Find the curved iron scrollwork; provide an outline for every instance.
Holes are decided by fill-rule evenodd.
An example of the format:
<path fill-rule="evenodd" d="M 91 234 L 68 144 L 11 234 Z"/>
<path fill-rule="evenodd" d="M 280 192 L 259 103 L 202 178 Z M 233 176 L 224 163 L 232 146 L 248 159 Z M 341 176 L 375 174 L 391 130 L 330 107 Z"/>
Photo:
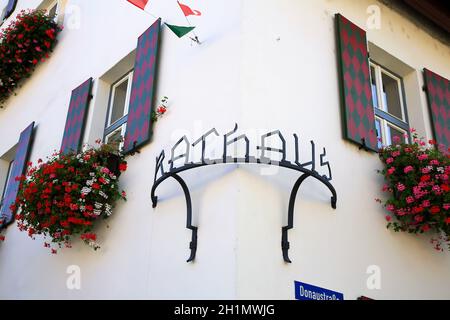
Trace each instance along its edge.
<path fill-rule="evenodd" d="M 288 239 L 288 231 L 294 227 L 294 211 L 296 198 L 300 187 L 307 178 L 312 177 L 326 186 L 332 194 L 331 201 L 332 208 L 336 210 L 337 200 L 337 194 L 335 189 L 330 182 L 332 180 L 331 169 L 329 162 L 324 160 L 326 153 L 325 147 L 320 157 L 320 167 L 327 167 L 328 175 L 321 175 L 316 171 L 315 154 L 315 144 L 311 140 L 311 161 L 303 163 L 299 163 L 299 158 L 298 136 L 294 133 L 295 149 L 295 163 L 286 160 L 286 142 L 280 131 L 274 131 L 264 135 L 261 138 L 261 145 L 256 148 L 261 151 L 261 156 L 256 158 L 249 155 L 249 139 L 244 135 L 228 140 L 229 136 L 237 132 L 238 127 L 236 123 L 235 128 L 230 132 L 224 135 L 224 150 L 223 157 L 213 160 L 205 158 L 206 138 L 213 133 L 217 136 L 219 135 L 216 129 L 212 129 L 205 134 L 198 140 L 192 144 L 193 148 L 202 141 L 202 156 L 199 162 L 189 162 L 189 157 L 191 144 L 185 135 L 173 146 L 172 151 L 171 158 L 168 162 L 170 166 L 169 171 L 165 171 L 163 165 L 165 157 L 164 149 L 156 160 L 156 165 L 154 179 L 154 183 L 151 192 L 151 196 L 153 208 L 157 207 L 158 199 L 156 195 L 156 190 L 161 183 L 170 178 L 175 179 L 180 185 L 185 195 L 187 212 L 186 227 L 192 231 L 192 239 L 189 247 L 191 251 L 190 256 L 187 262 L 191 262 L 195 260 L 197 245 L 197 235 L 198 227 L 192 225 L 192 202 L 188 186 L 179 174 L 184 171 L 211 165 L 228 163 L 273 165 L 288 169 L 294 170 L 301 173 L 301 175 L 294 184 L 290 195 L 288 211 L 288 224 L 282 227 L 282 239 L 281 244 L 284 262 L 291 263 L 288 252 L 290 247 Z M 227 155 L 227 150 L 230 145 L 241 140 L 246 143 L 246 155 L 242 158 L 234 158 Z M 280 149 L 266 147 L 265 140 L 272 136 L 278 136 L 282 145 Z M 281 160 L 277 161 L 273 160 L 266 156 L 266 152 L 274 152 L 282 154 Z M 181 155 L 175 155 L 176 150 L 184 143 L 187 149 Z M 174 162 L 184 158 L 185 160 L 184 164 L 180 167 L 175 167 Z"/>

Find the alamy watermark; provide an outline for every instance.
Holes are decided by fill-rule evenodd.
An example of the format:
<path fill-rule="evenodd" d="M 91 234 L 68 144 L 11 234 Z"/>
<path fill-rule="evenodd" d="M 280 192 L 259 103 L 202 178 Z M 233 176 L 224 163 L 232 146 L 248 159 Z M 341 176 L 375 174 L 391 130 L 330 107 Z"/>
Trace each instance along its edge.
<path fill-rule="evenodd" d="M 375 265 L 369 265 L 365 273 L 369 275 L 366 282 L 367 288 L 370 290 L 381 290 L 381 269 L 379 266 Z"/>
<path fill-rule="evenodd" d="M 381 8 L 377 5 L 371 5 L 367 7 L 366 13 L 369 15 L 366 21 L 366 25 L 368 30 L 380 30 L 381 28 Z"/>
<path fill-rule="evenodd" d="M 69 276 L 66 281 L 66 285 L 69 290 L 81 290 L 81 268 L 77 265 L 71 265 L 67 267 L 66 272 Z"/>

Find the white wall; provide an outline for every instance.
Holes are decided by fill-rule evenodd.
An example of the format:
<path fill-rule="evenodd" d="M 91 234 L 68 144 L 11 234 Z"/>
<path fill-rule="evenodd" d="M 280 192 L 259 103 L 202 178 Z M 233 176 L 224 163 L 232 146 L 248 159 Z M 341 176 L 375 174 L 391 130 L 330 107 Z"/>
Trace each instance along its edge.
<path fill-rule="evenodd" d="M 285 265 L 281 259 L 280 244 L 281 215 L 287 210 L 290 189 L 295 181 L 295 175 L 264 178 L 248 171 L 242 172 L 238 220 L 238 298 L 293 298 L 293 281 L 298 280 L 343 292 L 349 300 L 363 294 L 377 299 L 414 298 L 446 298 L 450 297 L 448 270 L 450 265 L 449 254 L 434 252 L 427 238 L 394 233 L 386 230 L 383 212 L 374 200 L 379 197 L 382 181 L 375 172 L 381 165 L 376 155 L 358 151 L 357 147 L 342 140 L 336 60 L 336 52 L 333 15 L 338 12 L 360 26 L 366 29 L 367 7 L 375 3 L 381 7 L 382 26 L 380 30 L 368 30 L 368 39 L 418 71 L 425 66 L 449 78 L 450 74 L 450 49 L 381 4 L 371 1 L 295 1 L 291 0 L 265 1 L 244 1 L 243 16 L 243 45 L 242 82 L 243 120 L 246 127 L 282 128 L 286 132 L 298 132 L 303 139 L 314 139 L 318 145 L 326 146 L 334 175 L 333 183 L 338 193 L 338 209 L 331 210 L 328 192 L 314 181 L 307 181 L 300 190 L 295 211 L 295 227 L 290 233 L 292 265 Z M 366 287 L 366 268 L 371 265 L 378 265 L 382 272 L 382 290 L 369 291 Z M 429 120 L 414 116 L 412 127 L 429 128 L 426 132 L 430 138 Z M 421 85 L 416 88 L 420 93 L 422 108 L 426 108 L 425 95 L 420 91 Z"/>
<path fill-rule="evenodd" d="M 13 226 L 6 231 L 7 240 L 0 244 L 0 298 L 150 298 L 155 299 L 176 298 L 257 298 L 294 299 L 294 279 L 343 292 L 348 300 L 363 294 L 375 298 L 450 298 L 449 253 L 435 253 L 427 238 L 394 233 L 386 230 L 383 211 L 374 199 L 380 196 L 382 181 L 375 172 L 381 165 L 376 155 L 364 152 L 342 139 L 333 16 L 337 11 L 364 28 L 367 17 L 366 8 L 375 3 L 381 7 L 382 26 L 380 30 L 369 30 L 367 39 L 417 71 L 416 82 L 422 84 L 420 71 L 424 66 L 450 78 L 450 49 L 395 12 L 374 1 L 218 0 L 212 2 L 184 1 L 204 14 L 191 19 L 203 45 L 193 45 L 186 39 L 180 40 L 164 27 L 163 32 L 157 95 L 170 97 L 169 111 L 155 126 L 153 140 L 141 153 L 129 159 L 129 170 L 120 179 L 129 199 L 117 207 L 107 225 L 98 227 L 102 250 L 94 252 L 80 243 L 51 257 L 40 240 L 32 241 Z M 134 50 L 138 37 L 155 19 L 121 0 L 69 0 L 66 9 L 73 10 L 73 4 L 81 10 L 81 29 L 65 28 L 52 58 L 41 66 L 0 112 L 0 155 L 14 146 L 21 131 L 33 120 L 37 123 L 36 138 L 31 157 L 34 161 L 47 155 L 60 147 L 71 90 L 89 77 L 98 79 Z M 199 226 L 199 240 L 196 263 L 186 264 L 191 233 L 185 228 L 186 212 L 183 193 L 175 182 L 167 181 L 157 190 L 160 200 L 157 208 L 152 210 L 150 198 L 155 158 L 164 147 L 167 153 L 175 141 L 185 133 L 192 140 L 214 126 L 222 134 L 231 130 L 236 121 L 244 132 L 264 133 L 268 130 L 282 129 L 292 151 L 292 133 L 298 133 L 305 149 L 310 138 L 315 141 L 319 150 L 326 147 L 333 171 L 333 183 L 338 193 L 338 209 L 332 210 L 329 203 L 329 191 L 314 181 L 307 181 L 300 190 L 295 211 L 295 227 L 290 233 L 292 265 L 285 264 L 280 254 L 281 226 L 285 224 L 289 193 L 297 175 L 282 169 L 275 175 L 261 175 L 261 168 L 249 166 L 217 166 L 184 174 L 191 188 L 195 219 Z M 185 20 L 176 5 L 163 0 L 154 0 L 150 10 L 168 23 L 183 24 Z M 82 291 L 71 291 L 66 288 L 66 267 L 73 264 L 82 267 Z M 382 271 L 382 290 L 370 291 L 366 288 L 366 270 L 369 265 L 379 265 Z M 429 119 L 412 115 L 412 125 L 431 137 Z M 94 97 L 90 121 L 105 121 L 93 115 L 102 108 L 102 97 Z M 101 125 L 90 123 L 88 140 L 92 142 Z M 425 94 L 413 92 L 421 100 L 417 107 L 427 114 Z M 19 9 L 26 3 L 36 7 L 40 1 L 19 1 Z M 253 151 L 256 147 L 256 136 L 251 141 Z M 66 13 L 66 23 L 72 17 Z"/>

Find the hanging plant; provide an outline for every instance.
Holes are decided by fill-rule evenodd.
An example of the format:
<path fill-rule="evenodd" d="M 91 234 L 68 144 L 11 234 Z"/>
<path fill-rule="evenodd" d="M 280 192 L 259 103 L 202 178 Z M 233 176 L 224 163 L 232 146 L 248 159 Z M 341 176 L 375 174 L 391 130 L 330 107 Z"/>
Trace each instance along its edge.
<path fill-rule="evenodd" d="M 450 189 L 449 185 L 450 167 L 449 155 L 444 154 L 448 151 L 436 147 L 436 142 L 432 140 L 427 144 L 423 139 L 419 139 L 413 128 L 413 143 L 400 143 L 398 137 L 393 145 L 380 150 L 379 155 L 385 167 L 380 173 L 385 177 L 386 183 L 382 190 L 388 194 L 388 199 L 384 202 L 379 199 L 376 200 L 383 204 L 389 213 L 386 217 L 388 222 L 387 227 L 398 232 L 402 231 L 416 234 L 433 233 L 437 236 L 431 240 L 436 250 L 443 251 L 442 247 L 443 243 L 447 243 L 450 250 Z"/>
<path fill-rule="evenodd" d="M 160 101 L 160 102 L 156 110 L 152 110 L 152 120 L 153 124 L 155 122 L 167 112 L 168 106 L 168 97 L 164 96 Z"/>
<path fill-rule="evenodd" d="M 26 176 L 18 177 L 21 182 L 20 188 L 15 204 L 10 208 L 16 216 L 18 228 L 22 231 L 26 231 L 33 240 L 37 234 L 52 238 L 43 245 L 51 249 L 52 253 L 56 253 L 56 244 L 60 249 L 63 245 L 70 247 L 72 238 L 78 236 L 96 250 L 99 246 L 96 241 L 96 235 L 93 231 L 94 226 L 99 220 L 108 218 L 118 200 L 126 200 L 126 193 L 119 190 L 119 175 L 128 168 L 122 154 L 115 152 L 113 147 L 108 145 L 100 145 L 100 148 L 91 148 L 81 153 L 64 155 L 57 153 L 53 154 L 46 163 L 39 159 L 37 166 L 29 165 Z"/>
<path fill-rule="evenodd" d="M 45 11 L 39 10 L 22 10 L 17 16 L 16 20 L 12 21 L 7 28 L 0 30 L 0 107 L 2 107 L 7 99 L 20 84 L 23 79 L 30 77 L 37 65 L 41 62 L 45 61 L 53 50 L 57 41 L 57 35 L 63 29 L 53 19 L 53 17 L 48 16 Z"/>

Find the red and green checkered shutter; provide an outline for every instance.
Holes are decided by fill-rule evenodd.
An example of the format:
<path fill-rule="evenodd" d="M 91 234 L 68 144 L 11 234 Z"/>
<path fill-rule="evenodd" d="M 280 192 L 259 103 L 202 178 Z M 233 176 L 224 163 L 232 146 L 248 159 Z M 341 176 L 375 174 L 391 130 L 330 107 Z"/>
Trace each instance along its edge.
<path fill-rule="evenodd" d="M 360 145 L 365 144 L 370 149 L 374 151 L 378 149 L 378 144 L 375 125 L 375 120 L 370 80 L 369 62 L 367 45 L 366 32 L 338 13 L 336 16 L 338 52 L 340 86 L 341 88 L 341 98 L 344 115 L 344 134 L 345 138 Z"/>
<path fill-rule="evenodd" d="M 32 143 L 33 132 L 34 126 L 34 121 L 21 133 L 15 156 L 10 177 L 7 183 L 6 190 L 2 204 L 0 210 L 0 226 L 5 226 L 11 223 L 14 218 L 10 209 L 11 205 L 15 202 L 19 188 L 20 182 L 16 181 L 16 177 L 22 176 L 25 172 L 30 151 Z"/>
<path fill-rule="evenodd" d="M 427 69 L 424 69 L 425 82 L 425 86 L 428 98 L 428 102 L 431 114 L 434 135 L 437 142 L 446 153 L 449 153 L 450 143 L 450 84 L 449 80 Z"/>
<path fill-rule="evenodd" d="M 151 134 L 151 117 L 155 92 L 156 74 L 161 22 L 159 18 L 152 26 L 139 37 L 136 52 L 136 57 L 130 102 L 127 123 L 127 128 L 124 143 L 124 152 L 128 153 L 141 146 L 150 140 Z"/>
<path fill-rule="evenodd" d="M 78 152 L 81 145 L 82 139 L 89 103 L 91 96 L 91 91 L 93 79 L 91 78 L 72 91 L 70 103 L 64 133 L 61 149 L 62 154 L 67 154 L 73 152 Z"/>

